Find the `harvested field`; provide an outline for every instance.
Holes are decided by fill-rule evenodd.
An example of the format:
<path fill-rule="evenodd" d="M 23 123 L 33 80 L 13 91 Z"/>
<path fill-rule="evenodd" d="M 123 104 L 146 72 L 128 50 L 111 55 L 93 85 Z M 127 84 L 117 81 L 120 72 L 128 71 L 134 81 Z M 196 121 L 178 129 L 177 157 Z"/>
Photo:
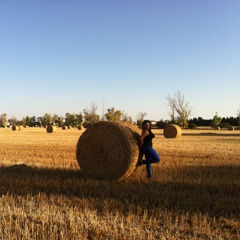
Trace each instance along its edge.
<path fill-rule="evenodd" d="M 154 176 L 150 181 L 146 177 L 146 170 L 144 166 L 140 167 L 126 179 L 119 181 L 103 181 L 84 178 L 79 168 L 76 158 L 76 146 L 80 135 L 83 131 L 73 128 L 66 131 L 58 131 L 53 134 L 47 134 L 45 128 L 27 128 L 20 131 L 13 131 L 9 128 L 0 128 L 0 230 L 0 239 L 65 239 L 229 239 L 240 239 L 240 147 L 240 130 L 183 130 L 181 138 L 172 139 L 163 137 L 163 130 L 153 129 L 156 137 L 153 141 L 154 147 L 161 157 L 160 163 L 153 165 Z"/>

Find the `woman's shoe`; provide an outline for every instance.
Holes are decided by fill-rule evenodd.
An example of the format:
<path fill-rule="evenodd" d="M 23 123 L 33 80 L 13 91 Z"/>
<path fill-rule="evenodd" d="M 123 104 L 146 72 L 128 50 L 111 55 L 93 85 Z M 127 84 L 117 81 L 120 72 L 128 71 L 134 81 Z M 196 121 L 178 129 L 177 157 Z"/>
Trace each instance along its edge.
<path fill-rule="evenodd" d="M 146 160 L 142 160 L 138 162 L 138 166 L 141 166 L 142 164 L 146 164 Z"/>
<path fill-rule="evenodd" d="M 141 160 L 139 163 L 138 161 L 138 166 L 141 166 L 143 164 Z"/>

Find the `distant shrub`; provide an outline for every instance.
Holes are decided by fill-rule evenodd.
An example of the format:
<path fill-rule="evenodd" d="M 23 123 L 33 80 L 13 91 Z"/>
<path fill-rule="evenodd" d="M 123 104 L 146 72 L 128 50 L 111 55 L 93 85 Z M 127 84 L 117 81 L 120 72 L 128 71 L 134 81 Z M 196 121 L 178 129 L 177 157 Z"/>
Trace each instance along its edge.
<path fill-rule="evenodd" d="M 197 129 L 197 125 L 192 123 L 191 122 L 188 126 L 189 129 Z"/>
<path fill-rule="evenodd" d="M 158 121 L 157 124 L 157 128 L 161 129 L 165 129 L 164 128 L 168 123 L 164 121 Z"/>
<path fill-rule="evenodd" d="M 227 129 L 232 126 L 228 123 L 221 123 L 220 126 L 221 128 L 225 128 Z"/>

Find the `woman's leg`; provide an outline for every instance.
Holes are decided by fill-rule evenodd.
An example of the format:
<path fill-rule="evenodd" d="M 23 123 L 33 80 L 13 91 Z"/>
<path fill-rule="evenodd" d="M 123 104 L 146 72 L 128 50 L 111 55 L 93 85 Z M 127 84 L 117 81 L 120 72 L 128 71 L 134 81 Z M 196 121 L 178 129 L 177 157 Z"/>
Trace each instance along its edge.
<path fill-rule="evenodd" d="M 151 147 L 149 147 L 148 150 L 148 155 L 149 155 L 148 159 L 150 163 L 156 163 L 160 161 L 160 157 L 155 150 Z"/>
<path fill-rule="evenodd" d="M 152 171 L 152 167 L 151 163 L 146 163 L 146 168 L 148 176 L 147 174 L 148 179 L 149 178 L 152 177 L 152 173 L 153 175 Z"/>
<path fill-rule="evenodd" d="M 141 162 L 145 164 L 146 164 L 146 168 L 148 175 L 148 177 L 151 177 L 152 175 L 152 167 L 151 163 L 155 163 L 160 161 L 160 157 L 159 156 L 156 152 L 152 147 L 148 147 L 150 148 L 146 148 L 143 150 L 144 156 L 145 154 L 146 161 Z"/>

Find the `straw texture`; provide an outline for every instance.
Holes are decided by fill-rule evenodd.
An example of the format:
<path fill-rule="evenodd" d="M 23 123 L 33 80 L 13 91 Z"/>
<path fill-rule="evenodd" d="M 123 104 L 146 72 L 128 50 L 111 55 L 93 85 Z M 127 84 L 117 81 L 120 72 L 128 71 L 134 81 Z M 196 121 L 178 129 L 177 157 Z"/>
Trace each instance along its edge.
<path fill-rule="evenodd" d="M 49 124 L 46 128 L 47 133 L 52 133 L 56 132 L 57 128 L 56 130 L 56 126 L 50 125 Z"/>
<path fill-rule="evenodd" d="M 85 176 L 98 179 L 125 179 L 136 169 L 139 158 L 138 142 L 140 131 L 137 127 L 131 124 L 125 124 L 117 122 L 111 122 L 101 121 L 94 124 L 90 125 L 80 137 L 77 144 L 77 150 L 76 157 L 82 172 Z"/>
<path fill-rule="evenodd" d="M 167 124 L 164 128 L 163 135 L 164 133 L 165 138 L 174 138 L 181 137 L 182 133 L 182 132 L 181 128 L 177 125 L 173 124 Z"/>

